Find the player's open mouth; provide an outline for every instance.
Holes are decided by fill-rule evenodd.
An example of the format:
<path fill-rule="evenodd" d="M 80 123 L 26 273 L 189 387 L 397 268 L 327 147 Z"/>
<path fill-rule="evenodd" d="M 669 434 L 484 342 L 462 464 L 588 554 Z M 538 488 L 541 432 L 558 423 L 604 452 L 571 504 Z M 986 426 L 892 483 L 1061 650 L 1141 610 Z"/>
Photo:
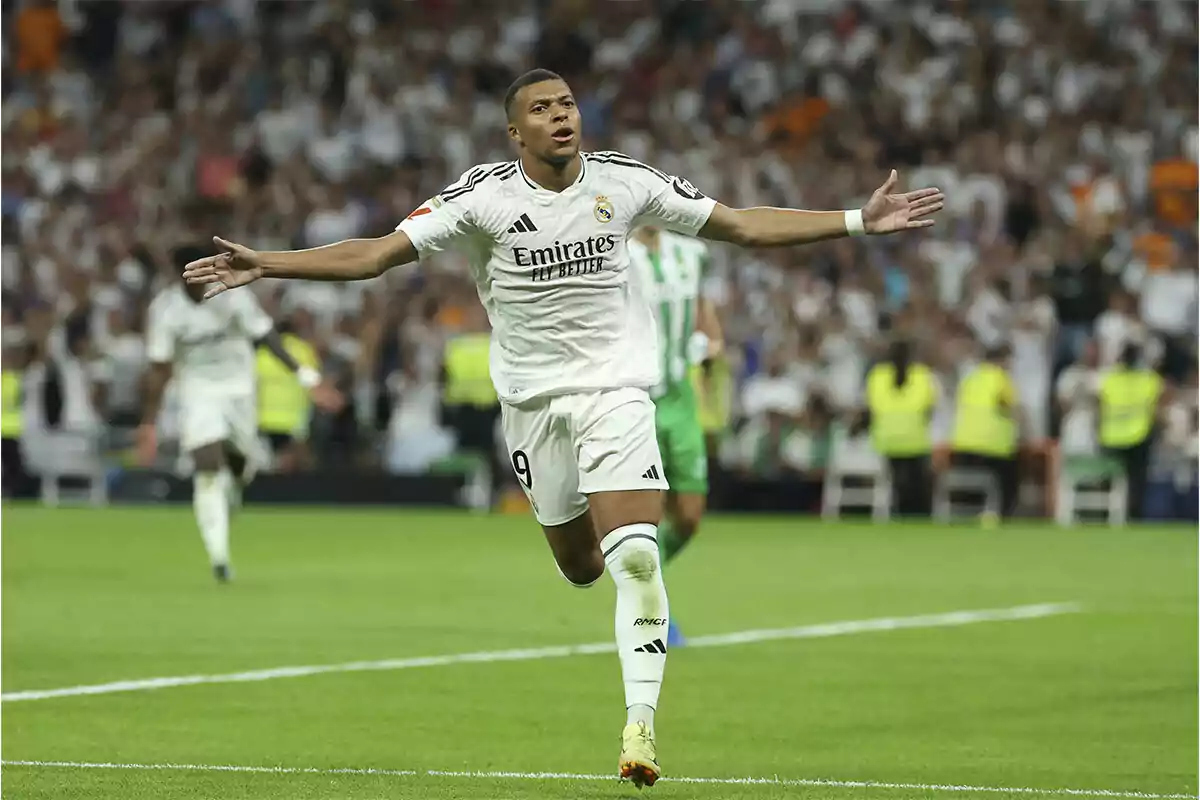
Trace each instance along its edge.
<path fill-rule="evenodd" d="M 562 143 L 567 143 L 573 140 L 574 136 L 574 131 L 569 128 L 560 128 L 552 134 L 552 139 L 557 142 Z"/>

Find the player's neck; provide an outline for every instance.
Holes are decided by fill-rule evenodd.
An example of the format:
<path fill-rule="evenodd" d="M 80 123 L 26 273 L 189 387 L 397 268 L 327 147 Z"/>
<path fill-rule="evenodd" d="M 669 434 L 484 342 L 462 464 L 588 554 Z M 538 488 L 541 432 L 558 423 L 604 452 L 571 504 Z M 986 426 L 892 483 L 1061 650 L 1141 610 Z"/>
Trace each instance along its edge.
<path fill-rule="evenodd" d="M 521 166 L 526 176 L 540 187 L 553 192 L 561 192 L 573 185 L 578 178 L 582 166 L 581 157 L 577 154 L 564 164 L 558 165 L 541 160 L 526 152 L 521 155 Z"/>

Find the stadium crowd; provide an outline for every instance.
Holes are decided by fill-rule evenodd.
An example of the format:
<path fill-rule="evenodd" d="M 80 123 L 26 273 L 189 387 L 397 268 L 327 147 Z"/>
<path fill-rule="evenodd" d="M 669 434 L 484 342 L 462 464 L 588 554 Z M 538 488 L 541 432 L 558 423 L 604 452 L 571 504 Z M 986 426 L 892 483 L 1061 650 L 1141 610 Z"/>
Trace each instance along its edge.
<path fill-rule="evenodd" d="M 718 303 L 730 359 L 732 424 L 721 453 L 729 469 L 761 473 L 808 469 L 818 462 L 815 431 L 862 408 L 864 374 L 896 334 L 908 339 L 947 387 L 986 349 L 1008 347 L 1030 442 L 1063 435 L 1082 448 L 1093 447 L 1092 394 L 1079 391 L 1133 341 L 1179 391 L 1163 442 L 1182 449 L 1196 432 L 1197 253 L 1196 5 L 1174 0 L 840 2 L 637 0 L 383 0 L 59 3 L 31 0 L 3 4 L 3 344 L 6 364 L 22 365 L 29 384 L 60 386 L 62 424 L 78 428 L 137 424 L 144 315 L 149 296 L 178 273 L 171 249 L 216 233 L 264 249 L 322 245 L 344 238 L 381 235 L 474 163 L 511 159 L 500 95 L 512 77 L 534 64 L 563 73 L 579 98 L 588 149 L 615 149 L 679 175 L 726 204 L 838 209 L 863 201 L 894 166 L 907 184 L 941 186 L 951 205 L 933 233 L 882 240 L 842 240 L 802 249 L 755 253 L 718 248 L 704 290 Z M 311 442 L 319 460 L 359 460 L 399 471 L 422 469 L 454 449 L 454 436 L 441 425 L 439 380 L 446 339 L 480 324 L 475 293 L 462 261 L 449 257 L 362 284 L 267 284 L 261 300 L 286 329 L 311 342 L 353 401 L 342 416 L 314 419 Z M 953 398 L 948 391 L 933 425 L 944 439 Z"/>

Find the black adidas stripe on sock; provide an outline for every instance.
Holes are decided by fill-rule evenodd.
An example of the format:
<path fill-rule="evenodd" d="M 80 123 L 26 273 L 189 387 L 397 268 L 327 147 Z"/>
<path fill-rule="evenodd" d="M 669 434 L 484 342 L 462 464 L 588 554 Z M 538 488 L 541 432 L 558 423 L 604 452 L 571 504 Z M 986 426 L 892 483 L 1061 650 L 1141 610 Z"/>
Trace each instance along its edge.
<path fill-rule="evenodd" d="M 603 557 L 606 559 L 623 544 L 627 541 L 638 538 L 646 539 L 656 543 L 658 542 L 653 536 L 642 533 L 632 533 L 623 537 L 619 540 L 611 547 L 603 553 Z"/>

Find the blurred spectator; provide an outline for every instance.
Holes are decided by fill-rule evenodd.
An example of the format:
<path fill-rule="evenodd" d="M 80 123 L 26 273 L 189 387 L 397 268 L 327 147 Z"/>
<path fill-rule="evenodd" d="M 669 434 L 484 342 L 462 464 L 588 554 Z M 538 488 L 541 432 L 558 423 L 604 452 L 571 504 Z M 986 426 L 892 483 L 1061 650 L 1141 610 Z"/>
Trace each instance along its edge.
<path fill-rule="evenodd" d="M 899 513 L 907 515 L 929 514 L 932 498 L 931 464 L 932 440 L 930 432 L 933 411 L 939 401 L 940 389 L 936 380 L 926 365 L 914 362 L 911 344 L 899 338 L 890 343 L 887 358 L 873 368 L 867 378 L 866 397 L 872 443 L 876 451 L 887 459 L 893 487 L 892 507 Z"/>
<path fill-rule="evenodd" d="M 108 311 L 102 349 L 106 363 L 105 370 L 111 377 L 107 408 L 109 422 L 117 426 L 134 427 L 140 422 L 140 399 L 142 376 L 146 366 L 144 331 L 144 309 L 131 310 L 123 307 L 116 307 Z"/>
<path fill-rule="evenodd" d="M 1098 453 L 1097 431 L 1099 422 L 1097 406 L 1100 374 L 1099 349 L 1094 341 L 1090 340 L 1085 343 L 1078 360 L 1060 373 L 1056 384 L 1055 397 L 1061 420 L 1059 435 L 1060 449 L 1065 456 L 1089 456 Z"/>
<path fill-rule="evenodd" d="M 51 311 L 39 310 L 36 315 L 41 318 L 34 326 L 33 358 L 26 370 L 24 381 L 26 427 L 36 432 L 55 431 L 89 434 L 99 432 L 103 423 L 110 372 L 106 364 L 98 359 L 83 316 L 69 316 L 62 325 L 51 327 Z"/>
<path fill-rule="evenodd" d="M 1200 415 L 1197 410 L 1198 383 L 1195 370 L 1186 378 L 1182 391 L 1173 393 L 1163 411 L 1163 422 L 1158 451 L 1151 467 L 1147 504 L 1147 517 L 1159 519 L 1185 519 L 1196 521 L 1200 512 L 1197 502 L 1197 459 L 1200 454 Z"/>
<path fill-rule="evenodd" d="M 276 469 L 281 472 L 292 472 L 313 466 L 312 453 L 308 445 L 313 411 L 313 406 L 309 393 L 301 384 L 295 373 L 285 367 L 264 344 L 257 348 L 255 363 L 257 383 L 258 424 L 261 435 L 266 439 Z M 304 310 L 299 310 L 276 325 L 282 347 L 301 367 L 322 371 L 312 316 Z"/>
<path fill-rule="evenodd" d="M 6 336 L 3 343 L 2 362 L 0 366 L 2 381 L 2 409 L 0 417 L 0 475 L 3 481 L 3 494 L 5 498 L 22 495 L 27 491 L 29 480 L 22 448 L 24 429 L 23 396 L 24 392 L 23 377 L 24 363 L 27 349 L 23 343 L 10 336 Z"/>
<path fill-rule="evenodd" d="M 778 350 L 770 355 L 765 371 L 749 377 L 742 391 L 740 408 L 743 415 L 752 420 L 773 412 L 785 416 L 797 416 L 801 411 L 805 401 L 800 382 L 788 373 L 790 359 L 782 350 Z"/>
<path fill-rule="evenodd" d="M 17 14 L 18 68 L 21 73 L 49 73 L 58 66 L 60 49 L 68 33 L 59 14 L 55 0 L 28 0 Z"/>
<path fill-rule="evenodd" d="M 1141 347 L 1131 343 L 1124 347 L 1115 365 L 1101 378 L 1098 392 L 1100 421 L 1099 431 L 1100 443 L 1105 453 L 1120 463 L 1128 480 L 1128 507 L 1130 519 L 1143 519 L 1145 515 L 1144 499 L 1147 493 L 1152 450 L 1164 404 L 1163 385 L 1161 377 L 1143 363 Z"/>
<path fill-rule="evenodd" d="M 1104 368 L 1109 368 L 1116 364 L 1125 348 L 1131 344 L 1137 345 L 1151 363 L 1158 363 L 1162 353 L 1161 342 L 1151 334 L 1146 325 L 1137 314 L 1132 296 L 1122 290 L 1115 290 L 1109 297 L 1107 310 L 1098 317 L 1095 326 L 1095 333 L 1100 349 L 1100 365 Z"/>
<path fill-rule="evenodd" d="M 1054 302 L 1049 295 L 1047 282 L 1038 275 L 1030 279 L 1027 299 L 1015 305 L 1010 339 L 1013 352 L 1013 374 L 1028 430 L 1027 436 L 1038 441 L 1049 434 L 1050 390 L 1053 370 L 1054 344 L 1057 324 Z"/>

